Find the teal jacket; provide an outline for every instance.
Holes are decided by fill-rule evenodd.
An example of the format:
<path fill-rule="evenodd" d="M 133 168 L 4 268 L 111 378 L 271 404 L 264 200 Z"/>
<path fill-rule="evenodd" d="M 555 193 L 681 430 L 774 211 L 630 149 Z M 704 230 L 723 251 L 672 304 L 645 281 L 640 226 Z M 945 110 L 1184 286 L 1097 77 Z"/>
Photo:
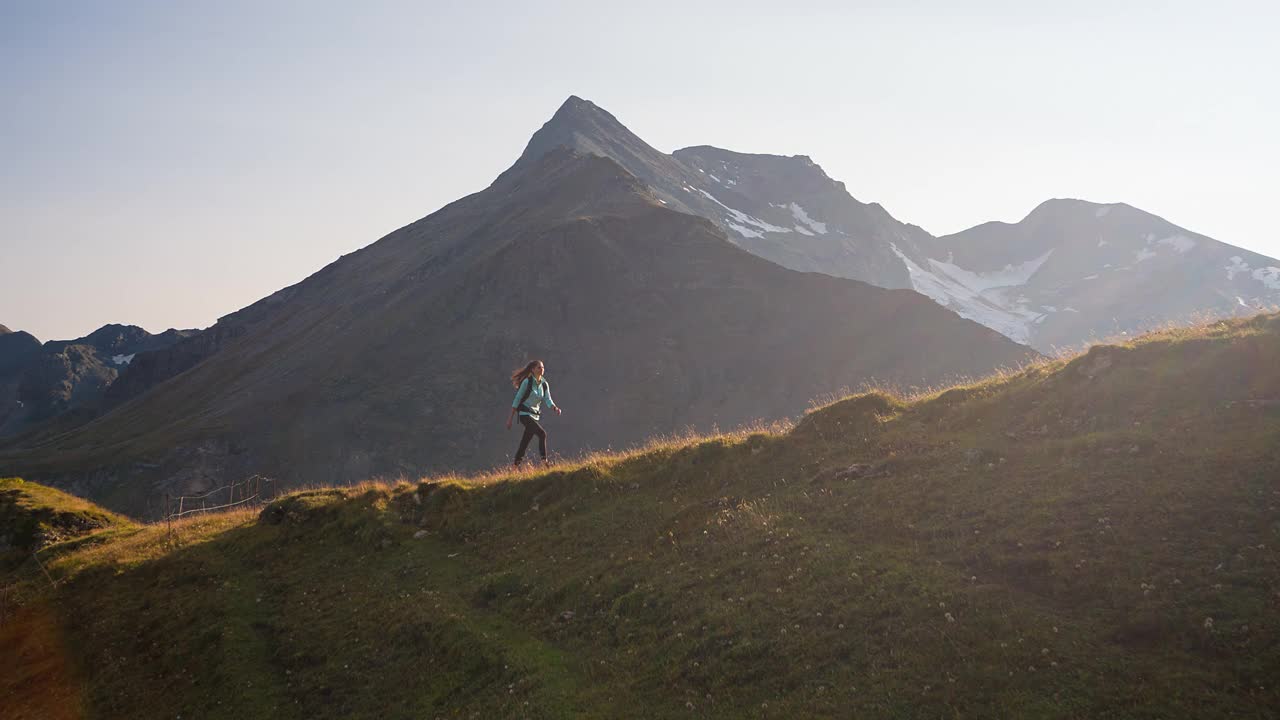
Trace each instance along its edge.
<path fill-rule="evenodd" d="M 556 406 L 550 395 L 549 384 L 544 376 L 541 383 L 536 384 L 523 404 L 533 412 L 522 411 L 518 414 L 529 416 L 536 421 L 540 420 L 541 404 L 544 400 L 550 408 L 555 408 Z M 533 379 L 531 375 L 523 381 L 517 389 L 512 404 L 512 409 L 520 407 L 520 399 Z"/>

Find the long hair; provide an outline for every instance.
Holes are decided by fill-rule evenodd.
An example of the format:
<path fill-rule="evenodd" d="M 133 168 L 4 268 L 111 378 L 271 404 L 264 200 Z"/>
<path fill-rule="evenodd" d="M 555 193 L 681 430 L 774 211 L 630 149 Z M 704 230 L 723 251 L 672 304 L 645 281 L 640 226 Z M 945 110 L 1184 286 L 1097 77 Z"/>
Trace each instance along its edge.
<path fill-rule="evenodd" d="M 539 365 L 545 364 L 540 360 L 532 360 L 523 368 L 514 372 L 511 377 L 512 382 L 514 387 L 519 388 L 522 382 L 527 378 L 533 376 L 533 370 Z"/>

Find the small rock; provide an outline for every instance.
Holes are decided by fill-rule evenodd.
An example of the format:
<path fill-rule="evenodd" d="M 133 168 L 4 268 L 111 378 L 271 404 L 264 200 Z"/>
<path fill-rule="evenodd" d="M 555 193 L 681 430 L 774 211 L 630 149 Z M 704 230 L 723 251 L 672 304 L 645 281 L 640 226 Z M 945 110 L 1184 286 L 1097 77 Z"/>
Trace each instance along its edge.
<path fill-rule="evenodd" d="M 889 461 L 880 461 L 874 464 L 862 463 L 856 463 L 843 468 L 833 468 L 820 472 L 809 481 L 815 484 L 852 480 L 862 478 L 873 478 L 888 475 L 892 467 Z"/>
<path fill-rule="evenodd" d="M 569 610 L 561 612 L 559 616 L 560 621 L 564 622 L 568 622 L 574 619 L 576 612 Z"/>
<path fill-rule="evenodd" d="M 1113 357 L 1109 354 L 1104 354 L 1100 351 L 1093 351 L 1090 355 L 1097 355 L 1090 361 L 1086 361 L 1081 367 L 1081 372 L 1091 380 L 1109 368 L 1113 365 Z"/>
<path fill-rule="evenodd" d="M 429 534 L 427 530 L 418 530 L 413 535 L 413 539 L 420 539 L 424 538 Z"/>

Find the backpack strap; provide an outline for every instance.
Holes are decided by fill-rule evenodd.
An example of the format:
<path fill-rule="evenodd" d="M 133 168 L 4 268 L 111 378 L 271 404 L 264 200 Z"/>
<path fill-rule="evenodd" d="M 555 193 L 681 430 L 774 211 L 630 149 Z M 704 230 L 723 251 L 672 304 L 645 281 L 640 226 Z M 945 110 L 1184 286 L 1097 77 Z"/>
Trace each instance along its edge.
<path fill-rule="evenodd" d="M 531 374 L 526 380 L 528 384 L 519 401 L 519 410 L 529 413 L 533 413 L 533 410 L 526 405 L 525 402 L 531 394 L 534 384 L 534 378 Z M 539 385 L 543 390 L 544 397 L 545 395 L 545 380 L 539 381 Z"/>

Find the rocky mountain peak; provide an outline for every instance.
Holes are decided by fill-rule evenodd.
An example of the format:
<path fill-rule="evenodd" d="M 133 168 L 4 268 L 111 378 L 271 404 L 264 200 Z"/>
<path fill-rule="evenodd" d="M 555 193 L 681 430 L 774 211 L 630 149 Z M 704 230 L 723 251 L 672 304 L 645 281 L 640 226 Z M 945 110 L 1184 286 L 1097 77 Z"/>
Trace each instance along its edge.
<path fill-rule="evenodd" d="M 555 113 L 531 138 L 517 164 L 526 163 L 536 159 L 555 147 L 563 146 L 585 154 L 592 154 L 615 158 L 624 165 L 626 156 L 659 154 L 624 126 L 611 114 L 592 103 L 576 96 L 570 96 Z"/>

